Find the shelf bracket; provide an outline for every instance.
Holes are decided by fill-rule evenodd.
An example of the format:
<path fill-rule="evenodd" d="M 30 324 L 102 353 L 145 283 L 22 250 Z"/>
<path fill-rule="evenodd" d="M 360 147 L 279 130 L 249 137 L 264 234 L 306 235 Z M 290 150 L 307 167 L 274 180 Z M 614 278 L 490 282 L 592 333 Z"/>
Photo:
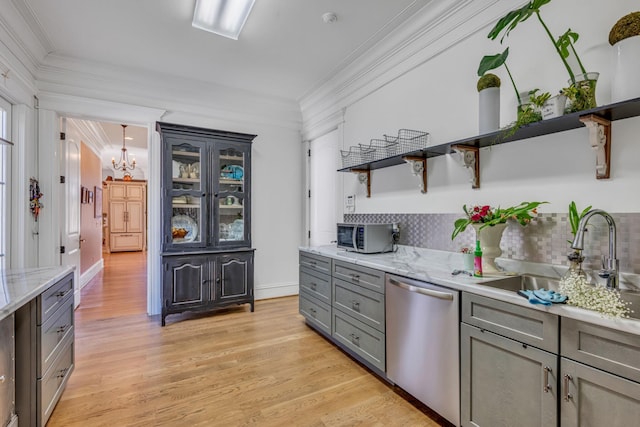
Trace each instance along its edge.
<path fill-rule="evenodd" d="M 480 188 L 480 165 L 479 167 L 480 160 L 479 149 L 478 147 L 462 145 L 452 145 L 451 149 L 456 152 L 460 153 L 462 158 L 461 161 L 463 167 L 467 168 L 470 174 L 470 181 L 474 190 Z"/>
<path fill-rule="evenodd" d="M 587 128 L 589 132 L 589 140 L 591 147 L 596 153 L 596 179 L 610 179 L 611 133 L 611 121 L 596 115 L 592 114 L 591 115 L 581 116 L 579 119 Z"/>
<path fill-rule="evenodd" d="M 426 158 L 417 156 L 403 156 L 403 160 L 408 163 L 409 166 L 413 175 L 421 178 L 419 186 L 421 193 L 425 194 L 427 191 L 427 171 Z"/>
<path fill-rule="evenodd" d="M 371 197 L 371 171 L 368 169 L 351 169 L 351 171 L 358 174 L 358 182 L 361 184 L 366 185 L 366 189 L 367 193 L 366 197 L 369 198 Z"/>

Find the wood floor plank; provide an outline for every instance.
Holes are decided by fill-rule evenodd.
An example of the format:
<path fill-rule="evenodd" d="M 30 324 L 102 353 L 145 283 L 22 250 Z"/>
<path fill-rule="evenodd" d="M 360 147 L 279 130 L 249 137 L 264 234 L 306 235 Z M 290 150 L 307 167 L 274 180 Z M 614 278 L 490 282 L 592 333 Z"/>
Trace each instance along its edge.
<path fill-rule="evenodd" d="M 356 426 L 435 426 L 444 424 L 426 409 L 403 398 L 402 392 L 378 378 L 305 324 L 298 312 L 298 297 L 290 297 L 257 301 L 254 314 L 245 306 L 232 307 L 215 313 L 185 313 L 167 318 L 167 327 L 161 328 L 159 318 L 146 316 L 146 253 L 105 254 L 105 269 L 82 290 L 82 303 L 76 311 L 76 366 L 63 395 L 48 423 L 48 427 L 155 426 L 305 426 L 313 427 Z"/>

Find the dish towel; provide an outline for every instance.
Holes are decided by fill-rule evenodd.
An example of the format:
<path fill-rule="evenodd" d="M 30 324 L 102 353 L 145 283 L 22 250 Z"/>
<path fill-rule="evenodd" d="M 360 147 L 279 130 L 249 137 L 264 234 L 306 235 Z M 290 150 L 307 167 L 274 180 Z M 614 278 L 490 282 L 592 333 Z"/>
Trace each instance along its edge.
<path fill-rule="evenodd" d="M 565 303 L 567 299 L 567 296 L 557 293 L 552 290 L 545 290 L 543 287 L 542 289 L 532 290 L 522 290 L 518 291 L 518 294 L 528 299 L 531 304 L 538 304 L 548 306 L 554 303 Z"/>

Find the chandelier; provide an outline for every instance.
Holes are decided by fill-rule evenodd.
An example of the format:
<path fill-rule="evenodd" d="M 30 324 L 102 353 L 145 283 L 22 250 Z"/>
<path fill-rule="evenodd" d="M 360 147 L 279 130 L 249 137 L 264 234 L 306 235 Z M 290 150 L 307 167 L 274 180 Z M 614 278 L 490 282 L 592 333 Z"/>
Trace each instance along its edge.
<path fill-rule="evenodd" d="M 125 130 L 128 125 L 122 124 L 123 132 L 123 140 L 121 152 L 120 156 L 120 160 L 116 163 L 115 159 L 116 158 L 112 157 L 112 164 L 114 169 L 122 171 L 126 173 L 128 170 L 135 170 L 136 162 L 134 158 L 132 162 L 129 162 L 127 150 L 125 144 Z"/>

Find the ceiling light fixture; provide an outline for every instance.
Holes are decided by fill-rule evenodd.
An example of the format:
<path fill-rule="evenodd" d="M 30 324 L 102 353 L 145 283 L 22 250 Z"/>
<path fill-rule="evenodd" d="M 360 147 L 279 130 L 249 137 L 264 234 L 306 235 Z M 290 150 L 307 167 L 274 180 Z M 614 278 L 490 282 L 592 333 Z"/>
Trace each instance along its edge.
<path fill-rule="evenodd" d="M 120 170 L 126 173 L 126 172 L 130 170 L 134 170 L 136 166 L 136 162 L 134 158 L 130 164 L 127 151 L 125 144 L 126 137 L 125 136 L 125 130 L 128 125 L 122 124 L 123 132 L 123 139 L 121 152 L 120 159 L 118 163 L 115 162 L 115 158 L 112 156 L 112 164 L 115 170 Z"/>
<path fill-rule="evenodd" d="M 255 0 L 196 0 L 192 25 L 193 27 L 207 31 L 226 37 L 237 40 L 242 29 L 254 4 Z"/>

